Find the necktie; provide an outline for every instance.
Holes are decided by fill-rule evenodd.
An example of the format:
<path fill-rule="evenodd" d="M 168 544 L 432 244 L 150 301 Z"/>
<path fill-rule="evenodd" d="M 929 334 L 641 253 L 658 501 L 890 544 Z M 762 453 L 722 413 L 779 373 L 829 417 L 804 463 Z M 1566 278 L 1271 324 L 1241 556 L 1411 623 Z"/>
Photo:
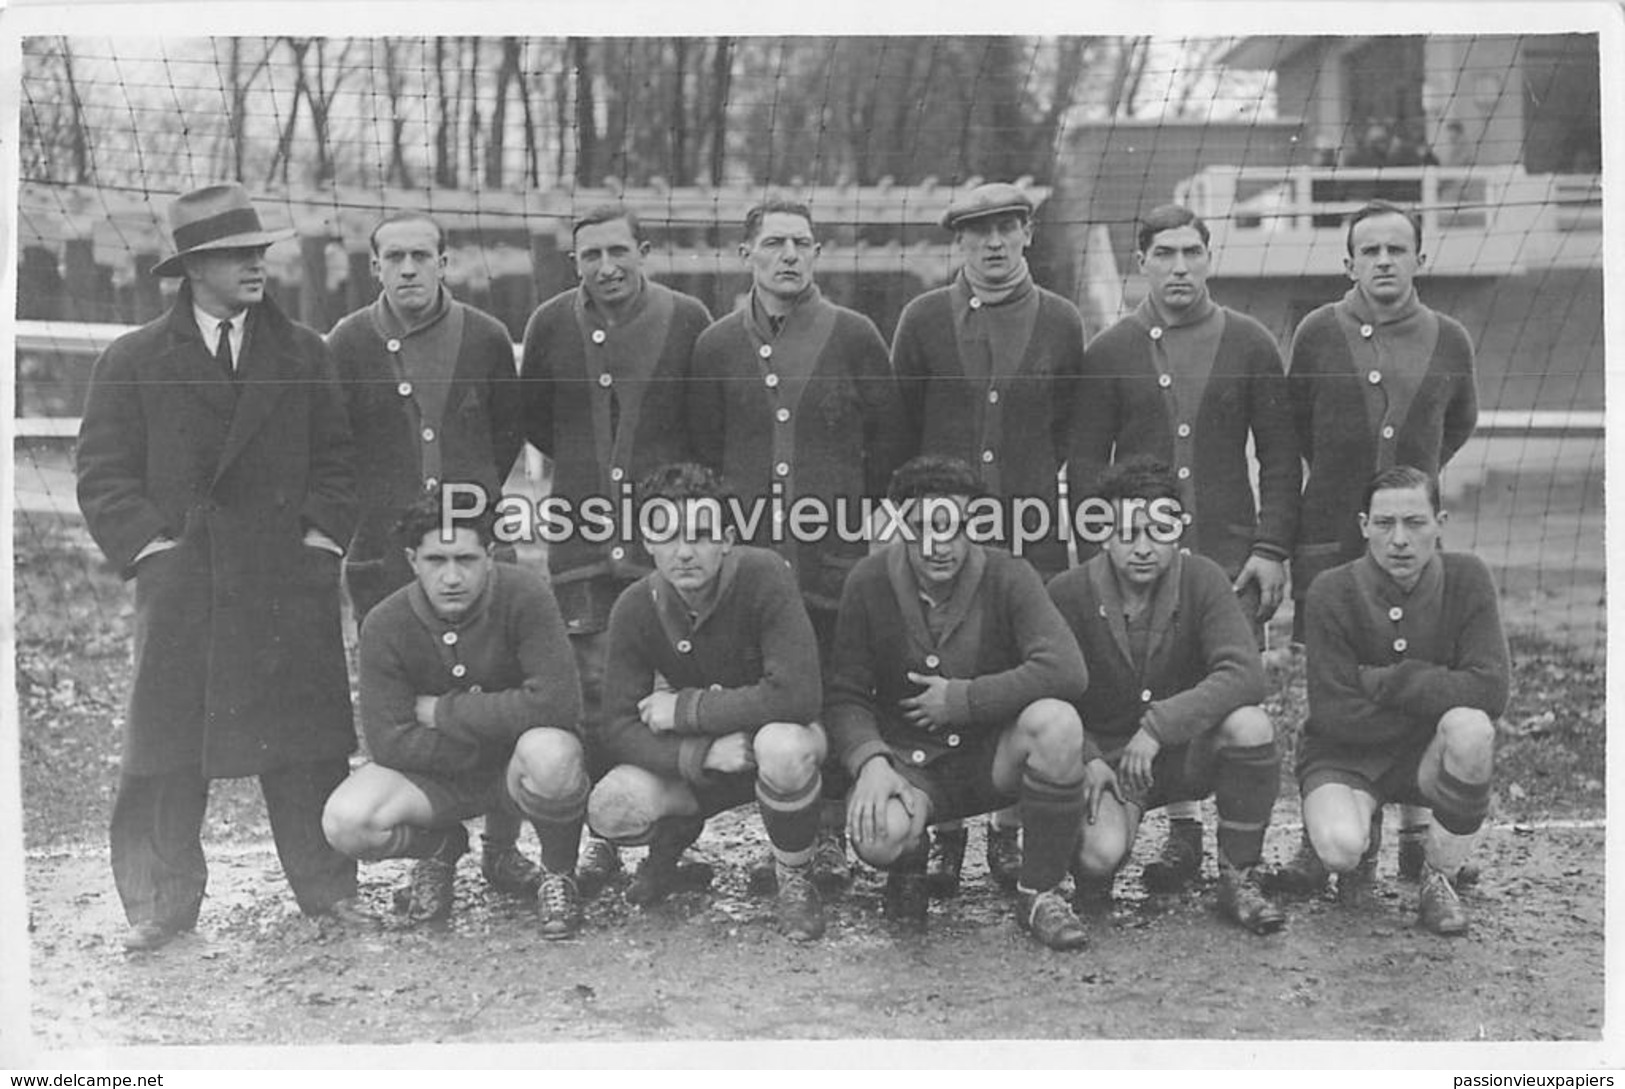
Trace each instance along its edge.
<path fill-rule="evenodd" d="M 221 322 L 219 326 L 219 338 L 215 354 L 215 358 L 227 378 L 235 378 L 235 371 L 230 340 L 232 325 L 231 321 L 227 320 Z"/>

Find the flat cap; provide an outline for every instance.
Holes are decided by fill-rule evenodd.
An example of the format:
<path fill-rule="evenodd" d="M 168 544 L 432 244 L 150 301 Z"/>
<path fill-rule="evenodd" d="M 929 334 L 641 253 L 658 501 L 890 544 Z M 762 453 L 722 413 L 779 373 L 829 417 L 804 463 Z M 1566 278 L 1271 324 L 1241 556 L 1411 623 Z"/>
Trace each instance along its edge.
<path fill-rule="evenodd" d="M 963 222 L 1008 212 L 1019 212 L 1030 218 L 1034 210 L 1032 199 L 1013 183 L 999 182 L 977 186 L 949 205 L 940 222 L 943 227 L 952 230 Z"/>

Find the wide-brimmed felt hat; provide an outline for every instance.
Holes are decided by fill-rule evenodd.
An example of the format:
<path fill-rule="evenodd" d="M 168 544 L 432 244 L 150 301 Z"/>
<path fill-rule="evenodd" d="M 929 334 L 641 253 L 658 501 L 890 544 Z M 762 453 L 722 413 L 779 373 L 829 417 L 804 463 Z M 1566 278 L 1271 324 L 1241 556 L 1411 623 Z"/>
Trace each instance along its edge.
<path fill-rule="evenodd" d="M 294 237 L 296 233 L 292 228 L 269 231 L 264 229 L 247 191 L 241 184 L 232 182 L 207 186 L 178 196 L 170 208 L 171 231 L 177 252 L 154 266 L 150 272 L 157 277 L 179 276 L 185 272 L 181 258 L 186 254 L 207 251 L 264 246 Z"/>
<path fill-rule="evenodd" d="M 972 189 L 950 204 L 940 221 L 944 228 L 953 230 L 964 222 L 1009 212 L 1020 212 L 1030 219 L 1034 210 L 1033 201 L 1024 190 L 1011 183 L 1000 182 L 983 184 Z"/>

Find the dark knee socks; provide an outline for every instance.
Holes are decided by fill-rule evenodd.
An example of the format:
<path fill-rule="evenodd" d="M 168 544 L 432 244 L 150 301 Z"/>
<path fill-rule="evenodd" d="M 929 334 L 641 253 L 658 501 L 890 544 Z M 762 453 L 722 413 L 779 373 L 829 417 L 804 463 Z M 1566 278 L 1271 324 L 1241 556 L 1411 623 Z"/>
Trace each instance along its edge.
<path fill-rule="evenodd" d="M 1217 835 L 1219 852 L 1232 866 L 1242 869 L 1255 865 L 1261 858 L 1263 842 L 1279 786 L 1279 755 L 1274 741 L 1260 745 L 1224 748 L 1219 751 L 1215 787 L 1219 824 Z"/>
<path fill-rule="evenodd" d="M 1443 828 L 1454 835 L 1470 835 L 1478 830 L 1488 810 L 1489 783 L 1468 783 L 1458 778 L 1441 764 L 1433 793 L 1434 817 Z"/>
<path fill-rule="evenodd" d="M 1019 886 L 1030 891 L 1045 891 L 1057 885 L 1066 873 L 1076 848 L 1084 814 L 1083 781 L 1060 783 L 1041 778 L 1029 769 L 1023 773 L 1020 790 L 1019 811 L 1024 829 L 1023 857 Z"/>
<path fill-rule="evenodd" d="M 792 794 L 780 794 L 758 779 L 756 785 L 758 807 L 767 834 L 778 858 L 792 865 L 810 856 L 820 826 L 822 778 L 816 774 L 805 788 Z"/>
<path fill-rule="evenodd" d="M 578 854 L 590 787 L 584 778 L 578 791 L 562 798 L 547 797 L 528 791 L 521 778 L 513 786 L 516 801 L 530 819 L 539 840 L 542 868 L 552 874 L 573 874 Z"/>

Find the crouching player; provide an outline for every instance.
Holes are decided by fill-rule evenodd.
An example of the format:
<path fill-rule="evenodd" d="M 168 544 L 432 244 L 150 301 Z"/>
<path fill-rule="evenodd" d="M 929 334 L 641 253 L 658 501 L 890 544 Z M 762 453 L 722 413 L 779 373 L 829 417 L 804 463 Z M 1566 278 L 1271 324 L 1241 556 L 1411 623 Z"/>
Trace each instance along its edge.
<path fill-rule="evenodd" d="M 449 535 L 442 529 L 442 496 L 436 491 L 407 509 L 395 528 L 415 578 L 369 611 L 360 630 L 359 697 L 363 730 L 373 762 L 356 770 L 331 795 L 322 814 L 325 837 L 338 851 L 362 860 L 414 857 L 406 914 L 416 923 L 445 918 L 453 907 L 455 864 L 469 847 L 463 821 L 498 806 L 532 821 L 541 844 L 542 868 L 537 911 L 543 938 L 570 937 L 582 922 L 573 871 L 589 788 L 578 735 L 582 702 L 572 653 L 554 596 L 539 576 L 494 559 L 491 514 L 457 518 Z"/>
<path fill-rule="evenodd" d="M 711 815 L 755 800 L 776 859 L 778 925 L 787 937 L 814 940 L 825 930 L 822 904 L 811 879 L 826 740 L 819 722 L 820 674 L 815 636 L 790 565 L 773 551 L 734 544 L 735 532 L 723 514 L 730 497 L 720 479 L 702 466 L 684 463 L 661 467 L 642 483 L 638 500 L 645 544 L 657 568 L 622 592 L 610 613 L 601 748 L 614 766 L 594 787 L 589 802 L 589 824 L 595 833 L 619 845 L 649 844 L 649 854 L 624 894 L 633 904 L 651 904 L 678 890 L 708 884 L 709 866 L 680 861 Z"/>
<path fill-rule="evenodd" d="M 1339 899 L 1362 900 L 1374 878 L 1382 805 L 1390 801 L 1431 807 L 1419 900 L 1420 925 L 1439 934 L 1463 934 L 1469 920 L 1453 886 L 1487 810 L 1493 753 L 1494 719 L 1504 711 L 1509 693 L 1509 655 L 1492 578 L 1481 560 L 1470 554 L 1438 550 L 1444 516 L 1435 479 L 1411 466 L 1396 466 L 1378 474 L 1366 488 L 1359 523 L 1368 548 L 1365 556 L 1317 576 L 1307 595 L 1305 622 L 1309 711 L 1297 768 L 1307 835 L 1324 869 L 1311 877 L 1311 886 L 1325 885 L 1327 871 L 1338 873 Z"/>
<path fill-rule="evenodd" d="M 1144 812 L 1159 806 L 1216 795 L 1220 908 L 1230 918 L 1255 933 L 1271 933 L 1284 925 L 1285 915 L 1261 892 L 1255 872 L 1278 787 L 1279 762 L 1271 720 L 1259 705 L 1265 695 L 1264 674 L 1253 630 L 1223 570 L 1208 558 L 1179 549 L 1180 485 L 1166 464 L 1138 455 L 1103 471 L 1093 492 L 1114 511 L 1113 535 L 1090 561 L 1052 579 L 1048 591 L 1090 663 L 1091 684 L 1076 705 L 1105 761 L 1088 767 L 1087 815 L 1075 864 L 1074 909 L 1083 913 L 1109 905 L 1113 876 L 1129 855 Z"/>
<path fill-rule="evenodd" d="M 860 560 L 846 580 L 839 609 L 825 711 L 834 747 L 855 783 L 847 802 L 848 837 L 865 862 L 890 871 L 885 892 L 885 913 L 899 922 L 920 927 L 928 915 L 926 826 L 1019 804 L 1027 841 L 1017 887 L 1019 923 L 1051 949 L 1076 949 L 1086 942 L 1085 932 L 1059 889 L 1077 841 L 1084 806 L 1084 731 L 1072 704 L 1088 683 L 1083 657 L 1028 562 L 973 542 L 966 535 L 967 506 L 983 492 L 973 469 L 956 458 L 924 455 L 902 466 L 892 477 L 887 496 L 902 513 L 909 535 Z"/>

